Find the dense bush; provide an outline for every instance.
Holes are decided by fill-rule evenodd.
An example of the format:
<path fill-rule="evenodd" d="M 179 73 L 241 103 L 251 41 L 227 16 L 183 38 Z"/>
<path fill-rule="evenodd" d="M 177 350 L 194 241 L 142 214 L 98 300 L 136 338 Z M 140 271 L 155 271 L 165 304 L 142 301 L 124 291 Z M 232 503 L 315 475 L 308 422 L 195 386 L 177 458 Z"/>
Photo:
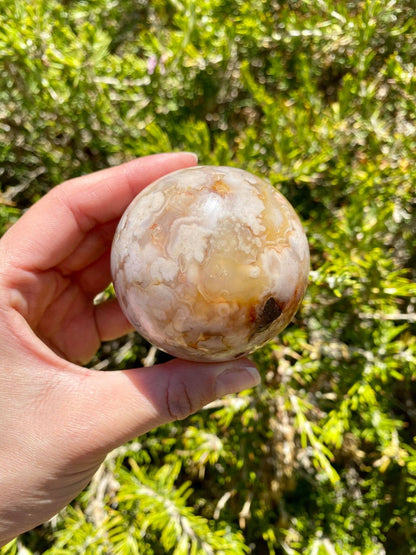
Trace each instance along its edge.
<path fill-rule="evenodd" d="M 416 173 L 416 24 L 414 0 L 154 0 L 0 0 L 0 225 L 3 230 L 46 191 L 65 179 L 150 153 L 183 149 L 197 152 L 201 163 L 236 165 L 266 177 L 286 195 L 299 212 L 309 236 L 312 255 L 310 285 L 303 305 L 293 324 L 273 342 L 254 355 L 264 382 L 258 390 L 224 398 L 189 419 L 161 428 L 111 453 L 91 484 L 75 502 L 53 520 L 0 549 L 2 555 L 19 553 L 146 554 L 226 553 L 408 555 L 416 552 L 416 237 L 415 199 Z M 136 366 L 145 359 L 149 346 L 134 335 L 103 346 L 93 363 L 99 369 Z"/>

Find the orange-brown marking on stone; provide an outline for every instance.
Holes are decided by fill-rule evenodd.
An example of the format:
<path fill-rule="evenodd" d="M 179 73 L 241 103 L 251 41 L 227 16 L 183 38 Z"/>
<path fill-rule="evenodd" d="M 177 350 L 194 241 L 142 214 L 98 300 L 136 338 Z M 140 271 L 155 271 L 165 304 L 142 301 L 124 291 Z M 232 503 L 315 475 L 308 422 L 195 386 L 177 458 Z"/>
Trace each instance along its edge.
<path fill-rule="evenodd" d="M 230 188 L 221 178 L 217 178 L 215 181 L 214 185 L 212 186 L 212 190 L 216 193 L 223 197 L 224 197 L 231 192 Z"/>

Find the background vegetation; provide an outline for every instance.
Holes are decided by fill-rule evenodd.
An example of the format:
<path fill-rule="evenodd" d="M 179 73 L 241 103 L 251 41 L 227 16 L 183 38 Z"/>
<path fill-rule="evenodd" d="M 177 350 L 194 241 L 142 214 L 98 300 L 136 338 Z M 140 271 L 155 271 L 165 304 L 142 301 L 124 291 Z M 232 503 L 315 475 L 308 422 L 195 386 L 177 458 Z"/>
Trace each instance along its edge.
<path fill-rule="evenodd" d="M 272 343 L 254 355 L 264 381 L 260 389 L 224 398 L 184 421 L 165 426 L 112 452 L 91 484 L 76 501 L 53 520 L 0 549 L 0 554 L 222 554 L 407 555 L 416 553 L 416 238 L 415 197 L 416 173 L 416 8 L 413 0 L 19 0 L 0 0 L 0 229 L 5 230 L 31 204 L 58 182 L 145 154 L 182 149 L 197 151 L 201 163 L 236 165 L 266 177 L 286 195 L 299 212 L 309 236 L 312 257 L 310 285 L 303 305 L 293 324 Z M 93 363 L 100 370 L 133 366 L 163 357 L 135 335 L 103 346 Z"/>

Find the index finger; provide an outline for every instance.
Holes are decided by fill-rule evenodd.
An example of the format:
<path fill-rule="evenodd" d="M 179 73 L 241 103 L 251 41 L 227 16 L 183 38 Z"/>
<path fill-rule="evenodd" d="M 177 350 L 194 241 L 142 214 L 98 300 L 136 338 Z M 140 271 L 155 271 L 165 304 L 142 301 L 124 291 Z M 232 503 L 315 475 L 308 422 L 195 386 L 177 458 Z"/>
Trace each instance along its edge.
<path fill-rule="evenodd" d="M 68 181 L 54 188 L 28 210 L 5 235 L 1 242 L 6 245 L 6 251 L 9 260 L 13 265 L 27 270 L 44 271 L 57 265 L 76 249 L 89 231 L 98 225 L 118 219 L 136 195 L 151 182 L 166 174 L 181 168 L 196 165 L 196 156 L 191 153 L 163 153 L 139 158 L 121 165 Z"/>

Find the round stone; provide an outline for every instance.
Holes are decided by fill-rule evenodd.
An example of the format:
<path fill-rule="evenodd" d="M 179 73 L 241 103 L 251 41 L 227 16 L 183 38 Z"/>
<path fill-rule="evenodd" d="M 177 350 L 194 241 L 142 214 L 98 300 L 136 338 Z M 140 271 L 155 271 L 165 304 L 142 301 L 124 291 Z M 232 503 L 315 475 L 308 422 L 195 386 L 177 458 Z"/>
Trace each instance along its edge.
<path fill-rule="evenodd" d="M 246 355 L 268 342 L 290 323 L 302 300 L 307 284 L 309 268 L 309 247 L 300 220 L 289 202 L 266 181 L 243 170 L 230 167 L 200 166 L 176 171 L 161 178 L 142 191 L 129 206 L 121 218 L 113 241 L 111 263 L 115 292 L 123 312 L 136 330 L 152 344 L 174 356 L 195 361 L 226 361 Z"/>

